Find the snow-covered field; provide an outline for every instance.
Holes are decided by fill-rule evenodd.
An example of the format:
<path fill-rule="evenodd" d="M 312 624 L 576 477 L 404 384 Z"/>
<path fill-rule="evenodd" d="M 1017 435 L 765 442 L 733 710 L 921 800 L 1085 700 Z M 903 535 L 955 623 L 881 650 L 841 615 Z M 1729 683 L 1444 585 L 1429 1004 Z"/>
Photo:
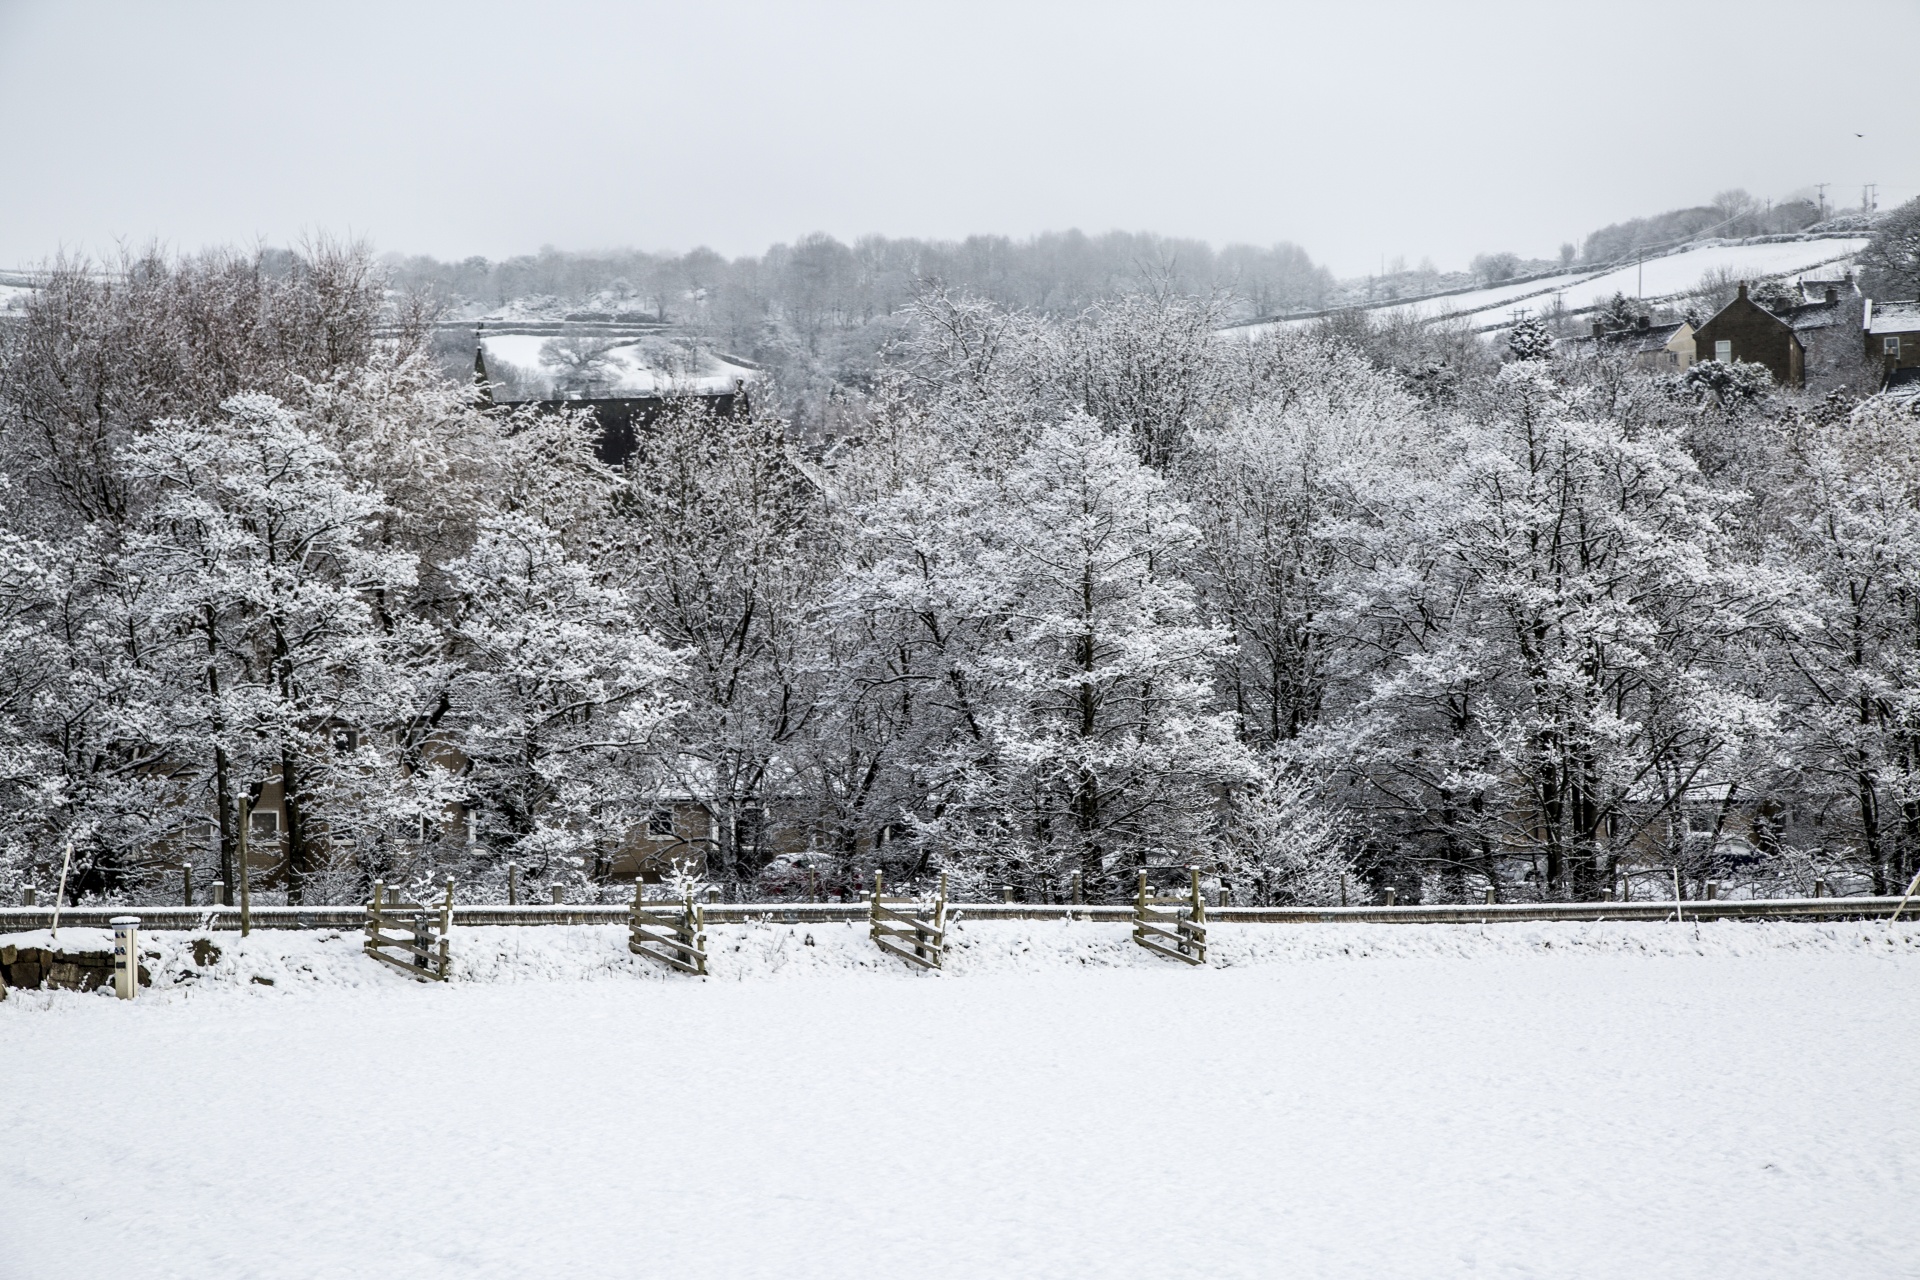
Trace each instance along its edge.
<path fill-rule="evenodd" d="M 1553 307 L 1556 299 L 1570 312 L 1603 305 L 1617 293 L 1652 300 L 1671 297 L 1697 288 L 1708 274 L 1725 270 L 1753 280 L 1801 272 L 1833 277 L 1868 243 L 1864 237 L 1753 244 L 1705 245 L 1599 274 L 1577 273 L 1493 287 L 1422 301 L 1368 308 L 1376 317 L 1463 318 L 1484 326 L 1505 321 L 1513 309 L 1524 305 L 1535 316 Z M 1229 336 L 1251 339 L 1271 326 L 1253 325 L 1223 331 Z M 1305 319 L 1278 323 L 1295 326 L 1313 323 Z"/>
<path fill-rule="evenodd" d="M 1920 929 L 1873 924 L 1217 927 L 1217 968 L 1185 970 L 1131 948 L 1122 925 L 1007 923 L 965 925 L 948 974 L 915 975 L 878 955 L 854 926 L 714 928 L 714 978 L 679 979 L 625 955 L 619 928 L 456 930 L 456 982 L 416 986 L 360 957 L 354 934 L 219 935 L 220 962 L 197 971 L 183 935 L 146 935 L 156 985 L 129 1004 L 102 994 L 15 992 L 0 1008 L 9 1077 L 0 1108 L 0 1277 L 547 1277 L 960 1277 L 1907 1276 L 1915 1273 L 1908 1221 L 1920 1187 L 1910 1069 L 1920 1038 Z"/>

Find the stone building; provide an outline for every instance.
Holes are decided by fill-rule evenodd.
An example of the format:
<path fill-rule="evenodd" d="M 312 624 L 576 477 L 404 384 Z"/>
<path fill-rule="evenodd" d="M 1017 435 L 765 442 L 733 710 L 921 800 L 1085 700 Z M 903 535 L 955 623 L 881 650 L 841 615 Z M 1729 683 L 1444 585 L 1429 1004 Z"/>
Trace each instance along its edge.
<path fill-rule="evenodd" d="M 1806 349 L 1794 326 L 1752 300 L 1746 283 L 1739 284 L 1737 297 L 1699 327 L 1694 336 L 1699 360 L 1755 362 L 1767 368 L 1778 385 L 1796 387 L 1804 384 Z"/>
<path fill-rule="evenodd" d="M 1915 370 L 1920 370 L 1920 301 L 1898 302 L 1868 300 L 1864 317 L 1865 357 L 1878 372 L 1883 385 L 1908 385 L 1916 380 Z"/>

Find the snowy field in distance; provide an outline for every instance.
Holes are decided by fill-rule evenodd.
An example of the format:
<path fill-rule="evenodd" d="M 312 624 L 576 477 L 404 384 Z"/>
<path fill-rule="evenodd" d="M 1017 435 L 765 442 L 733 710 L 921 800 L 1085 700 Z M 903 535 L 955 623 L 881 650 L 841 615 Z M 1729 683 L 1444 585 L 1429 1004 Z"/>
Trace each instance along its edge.
<path fill-rule="evenodd" d="M 1512 308 L 1523 306 L 1534 316 L 1552 307 L 1557 296 L 1570 312 L 1603 305 L 1617 293 L 1657 300 L 1695 289 L 1706 274 L 1726 269 L 1753 279 L 1799 273 L 1837 274 L 1867 244 L 1866 238 L 1834 238 L 1780 243 L 1707 245 L 1601 273 L 1576 273 L 1499 286 L 1417 302 L 1368 308 L 1368 314 L 1378 317 L 1463 318 L 1482 326 L 1506 321 Z M 1272 326 L 1252 325 L 1223 330 L 1226 336 L 1251 339 Z M 1309 320 L 1280 322 L 1289 326 L 1311 324 Z"/>
<path fill-rule="evenodd" d="M 669 977 L 625 955 L 619 928 L 456 930 L 461 981 L 412 985 L 360 957 L 353 934 L 221 935 L 222 961 L 189 982 L 182 935 L 148 934 L 157 986 L 129 1005 L 98 994 L 16 992 L 0 1008 L 14 1085 L 0 1094 L 0 1277 L 484 1277 L 1467 1277 L 1894 1277 L 1914 1274 L 1908 1221 L 1920 1182 L 1908 1065 L 1920 1043 L 1920 933 L 1910 925 L 1216 926 L 1222 967 L 1191 971 L 1145 956 L 1113 925 L 976 923 L 948 975 L 915 975 L 877 957 L 857 927 L 714 928 L 715 979 Z"/>

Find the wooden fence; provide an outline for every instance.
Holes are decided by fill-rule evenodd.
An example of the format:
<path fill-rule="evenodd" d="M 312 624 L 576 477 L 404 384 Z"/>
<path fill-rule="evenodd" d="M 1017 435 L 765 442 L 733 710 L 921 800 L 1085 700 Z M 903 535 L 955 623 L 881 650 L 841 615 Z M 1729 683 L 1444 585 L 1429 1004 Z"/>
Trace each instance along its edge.
<path fill-rule="evenodd" d="M 389 889 L 381 882 L 376 882 L 366 910 L 364 951 L 367 955 L 419 981 L 445 981 L 450 967 L 449 940 L 453 906 L 453 884 L 449 880 L 442 903 L 437 911 L 423 904 L 403 901 L 398 889 Z M 388 933 L 398 923 L 407 933 Z"/>
<path fill-rule="evenodd" d="M 1205 965 L 1207 958 L 1207 923 L 1206 908 L 1200 885 L 1200 874 L 1197 868 L 1190 868 L 1190 892 L 1186 895 L 1152 896 L 1146 871 L 1140 872 L 1132 917 L 1132 941 L 1152 952 L 1193 965 Z"/>
<path fill-rule="evenodd" d="M 941 874 L 935 896 L 929 901 L 900 896 L 885 896 L 882 873 L 876 871 L 873 893 L 869 903 L 870 937 L 880 949 L 923 969 L 940 969 L 944 962 L 947 926 L 950 922 L 946 898 L 946 876 Z"/>
<path fill-rule="evenodd" d="M 635 896 L 629 912 L 629 948 L 632 953 L 652 959 L 678 971 L 703 976 L 708 972 L 703 909 L 689 889 L 681 902 L 647 903 L 641 898 L 642 887 L 636 883 Z"/>

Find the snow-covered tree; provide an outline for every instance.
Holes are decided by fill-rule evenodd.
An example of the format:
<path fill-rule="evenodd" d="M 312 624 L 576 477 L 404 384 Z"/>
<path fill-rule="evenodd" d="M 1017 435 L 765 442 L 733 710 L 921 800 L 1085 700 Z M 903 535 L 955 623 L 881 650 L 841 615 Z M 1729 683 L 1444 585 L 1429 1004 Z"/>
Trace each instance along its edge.
<path fill-rule="evenodd" d="M 418 692 L 412 669 L 431 639 L 409 625 L 382 627 L 373 601 L 407 591 L 416 579 L 413 555 L 371 546 L 372 521 L 384 503 L 379 493 L 347 483 L 337 458 L 274 397 L 250 393 L 227 400 L 219 423 L 160 422 L 127 447 L 121 460 L 128 480 L 154 491 L 151 511 L 127 539 L 125 574 L 143 586 L 137 616 L 148 641 L 143 664 L 163 675 L 145 709 L 141 737 L 156 744 L 175 769 L 192 769 L 209 789 L 201 803 L 218 826 L 223 876 L 232 884 L 235 803 L 272 785 L 283 795 L 286 826 L 280 837 L 291 901 L 334 863 L 337 852 L 376 844 L 438 796 L 416 797 L 376 745 L 389 722 L 406 714 Z"/>
<path fill-rule="evenodd" d="M 464 762 L 462 789 L 470 812 L 471 834 L 488 854 L 513 855 L 537 875 L 557 877 L 577 871 L 592 855 L 610 856 L 652 803 L 661 773 L 656 735 L 673 710 L 663 692 L 674 669 L 673 656 L 633 624 L 631 601 L 595 567 L 570 557 L 554 532 L 527 515 L 499 514 L 486 519 L 472 551 L 446 567 L 447 584 L 457 604 L 449 626 L 457 662 L 437 740 Z"/>

